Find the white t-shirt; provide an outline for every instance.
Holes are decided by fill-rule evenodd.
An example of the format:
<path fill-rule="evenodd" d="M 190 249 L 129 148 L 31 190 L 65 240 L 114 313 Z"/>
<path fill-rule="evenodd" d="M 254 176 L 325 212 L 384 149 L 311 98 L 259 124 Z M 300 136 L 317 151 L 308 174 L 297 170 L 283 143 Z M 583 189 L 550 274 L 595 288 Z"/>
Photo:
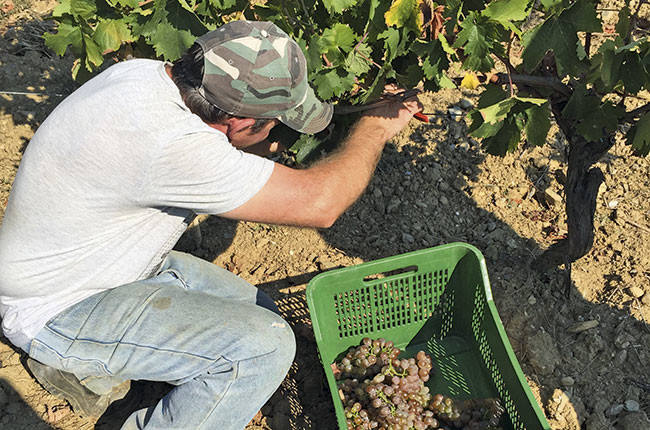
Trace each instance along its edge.
<path fill-rule="evenodd" d="M 96 293 L 153 275 L 186 228 L 189 220 L 197 213 L 220 214 L 242 205 L 261 189 L 272 173 L 273 161 L 242 152 L 231 145 L 224 134 L 211 128 L 185 106 L 174 83 L 167 75 L 162 62 L 139 59 L 116 64 L 86 83 L 61 103 L 41 125 L 26 149 L 13 186 L 0 232 L 0 312 L 4 334 L 11 342 L 27 351 L 31 340 L 48 320 L 66 308 Z"/>

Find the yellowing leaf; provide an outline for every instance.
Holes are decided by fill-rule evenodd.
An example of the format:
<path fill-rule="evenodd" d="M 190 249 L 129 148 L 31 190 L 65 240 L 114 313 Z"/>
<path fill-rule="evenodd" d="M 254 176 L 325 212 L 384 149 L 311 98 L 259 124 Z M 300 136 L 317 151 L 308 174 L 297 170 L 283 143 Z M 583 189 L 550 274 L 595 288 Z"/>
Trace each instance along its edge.
<path fill-rule="evenodd" d="M 394 0 L 389 10 L 384 15 L 386 24 L 389 28 L 394 25 L 398 27 L 407 27 L 417 31 L 419 35 L 422 31 L 422 18 L 420 14 L 420 0 Z"/>
<path fill-rule="evenodd" d="M 474 73 L 467 73 L 462 79 L 460 87 L 472 90 L 476 89 L 478 87 L 480 83 L 477 77 Z"/>

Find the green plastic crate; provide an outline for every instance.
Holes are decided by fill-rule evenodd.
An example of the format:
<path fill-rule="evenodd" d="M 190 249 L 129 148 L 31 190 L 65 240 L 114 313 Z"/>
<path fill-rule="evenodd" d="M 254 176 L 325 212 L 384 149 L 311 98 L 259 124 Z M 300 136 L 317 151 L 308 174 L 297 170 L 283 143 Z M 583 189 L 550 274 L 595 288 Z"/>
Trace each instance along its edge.
<path fill-rule="evenodd" d="M 330 365 L 351 347 L 359 344 L 363 337 L 385 338 L 394 342 L 408 358 L 422 349 L 430 354 L 434 363 L 432 376 L 426 384 L 433 393 L 441 393 L 457 399 L 499 397 L 506 411 L 504 428 L 515 430 L 534 430 L 550 428 L 527 383 L 511 347 L 493 301 L 484 258 L 475 247 L 462 243 L 453 243 L 321 273 L 313 278 L 307 286 L 306 295 L 318 349 L 334 404 L 339 428 L 347 429 L 343 407 Z"/>

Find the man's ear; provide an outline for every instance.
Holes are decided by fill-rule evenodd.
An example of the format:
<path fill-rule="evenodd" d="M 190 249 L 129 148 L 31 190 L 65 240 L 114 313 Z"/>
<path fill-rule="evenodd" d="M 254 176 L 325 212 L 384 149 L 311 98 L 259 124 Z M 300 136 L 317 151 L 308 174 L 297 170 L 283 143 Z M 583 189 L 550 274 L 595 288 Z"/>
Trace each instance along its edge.
<path fill-rule="evenodd" d="M 230 136 L 254 125 L 256 120 L 253 118 L 243 118 L 231 117 L 226 120 L 225 123 L 228 129 L 228 135 Z"/>

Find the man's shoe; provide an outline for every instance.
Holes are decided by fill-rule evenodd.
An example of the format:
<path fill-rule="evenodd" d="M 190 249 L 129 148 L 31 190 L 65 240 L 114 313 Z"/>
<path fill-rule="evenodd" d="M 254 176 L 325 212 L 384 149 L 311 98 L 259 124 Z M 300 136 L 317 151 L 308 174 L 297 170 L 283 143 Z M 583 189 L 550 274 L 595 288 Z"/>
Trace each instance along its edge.
<path fill-rule="evenodd" d="M 42 364 L 35 360 L 27 358 L 27 365 L 30 370 L 39 383 L 51 394 L 69 402 L 74 412 L 79 415 L 86 417 L 99 417 L 104 413 L 111 403 L 124 397 L 130 389 L 130 381 L 126 381 L 114 387 L 110 393 L 103 395 L 96 394 L 81 384 L 74 374 L 62 371 Z"/>

